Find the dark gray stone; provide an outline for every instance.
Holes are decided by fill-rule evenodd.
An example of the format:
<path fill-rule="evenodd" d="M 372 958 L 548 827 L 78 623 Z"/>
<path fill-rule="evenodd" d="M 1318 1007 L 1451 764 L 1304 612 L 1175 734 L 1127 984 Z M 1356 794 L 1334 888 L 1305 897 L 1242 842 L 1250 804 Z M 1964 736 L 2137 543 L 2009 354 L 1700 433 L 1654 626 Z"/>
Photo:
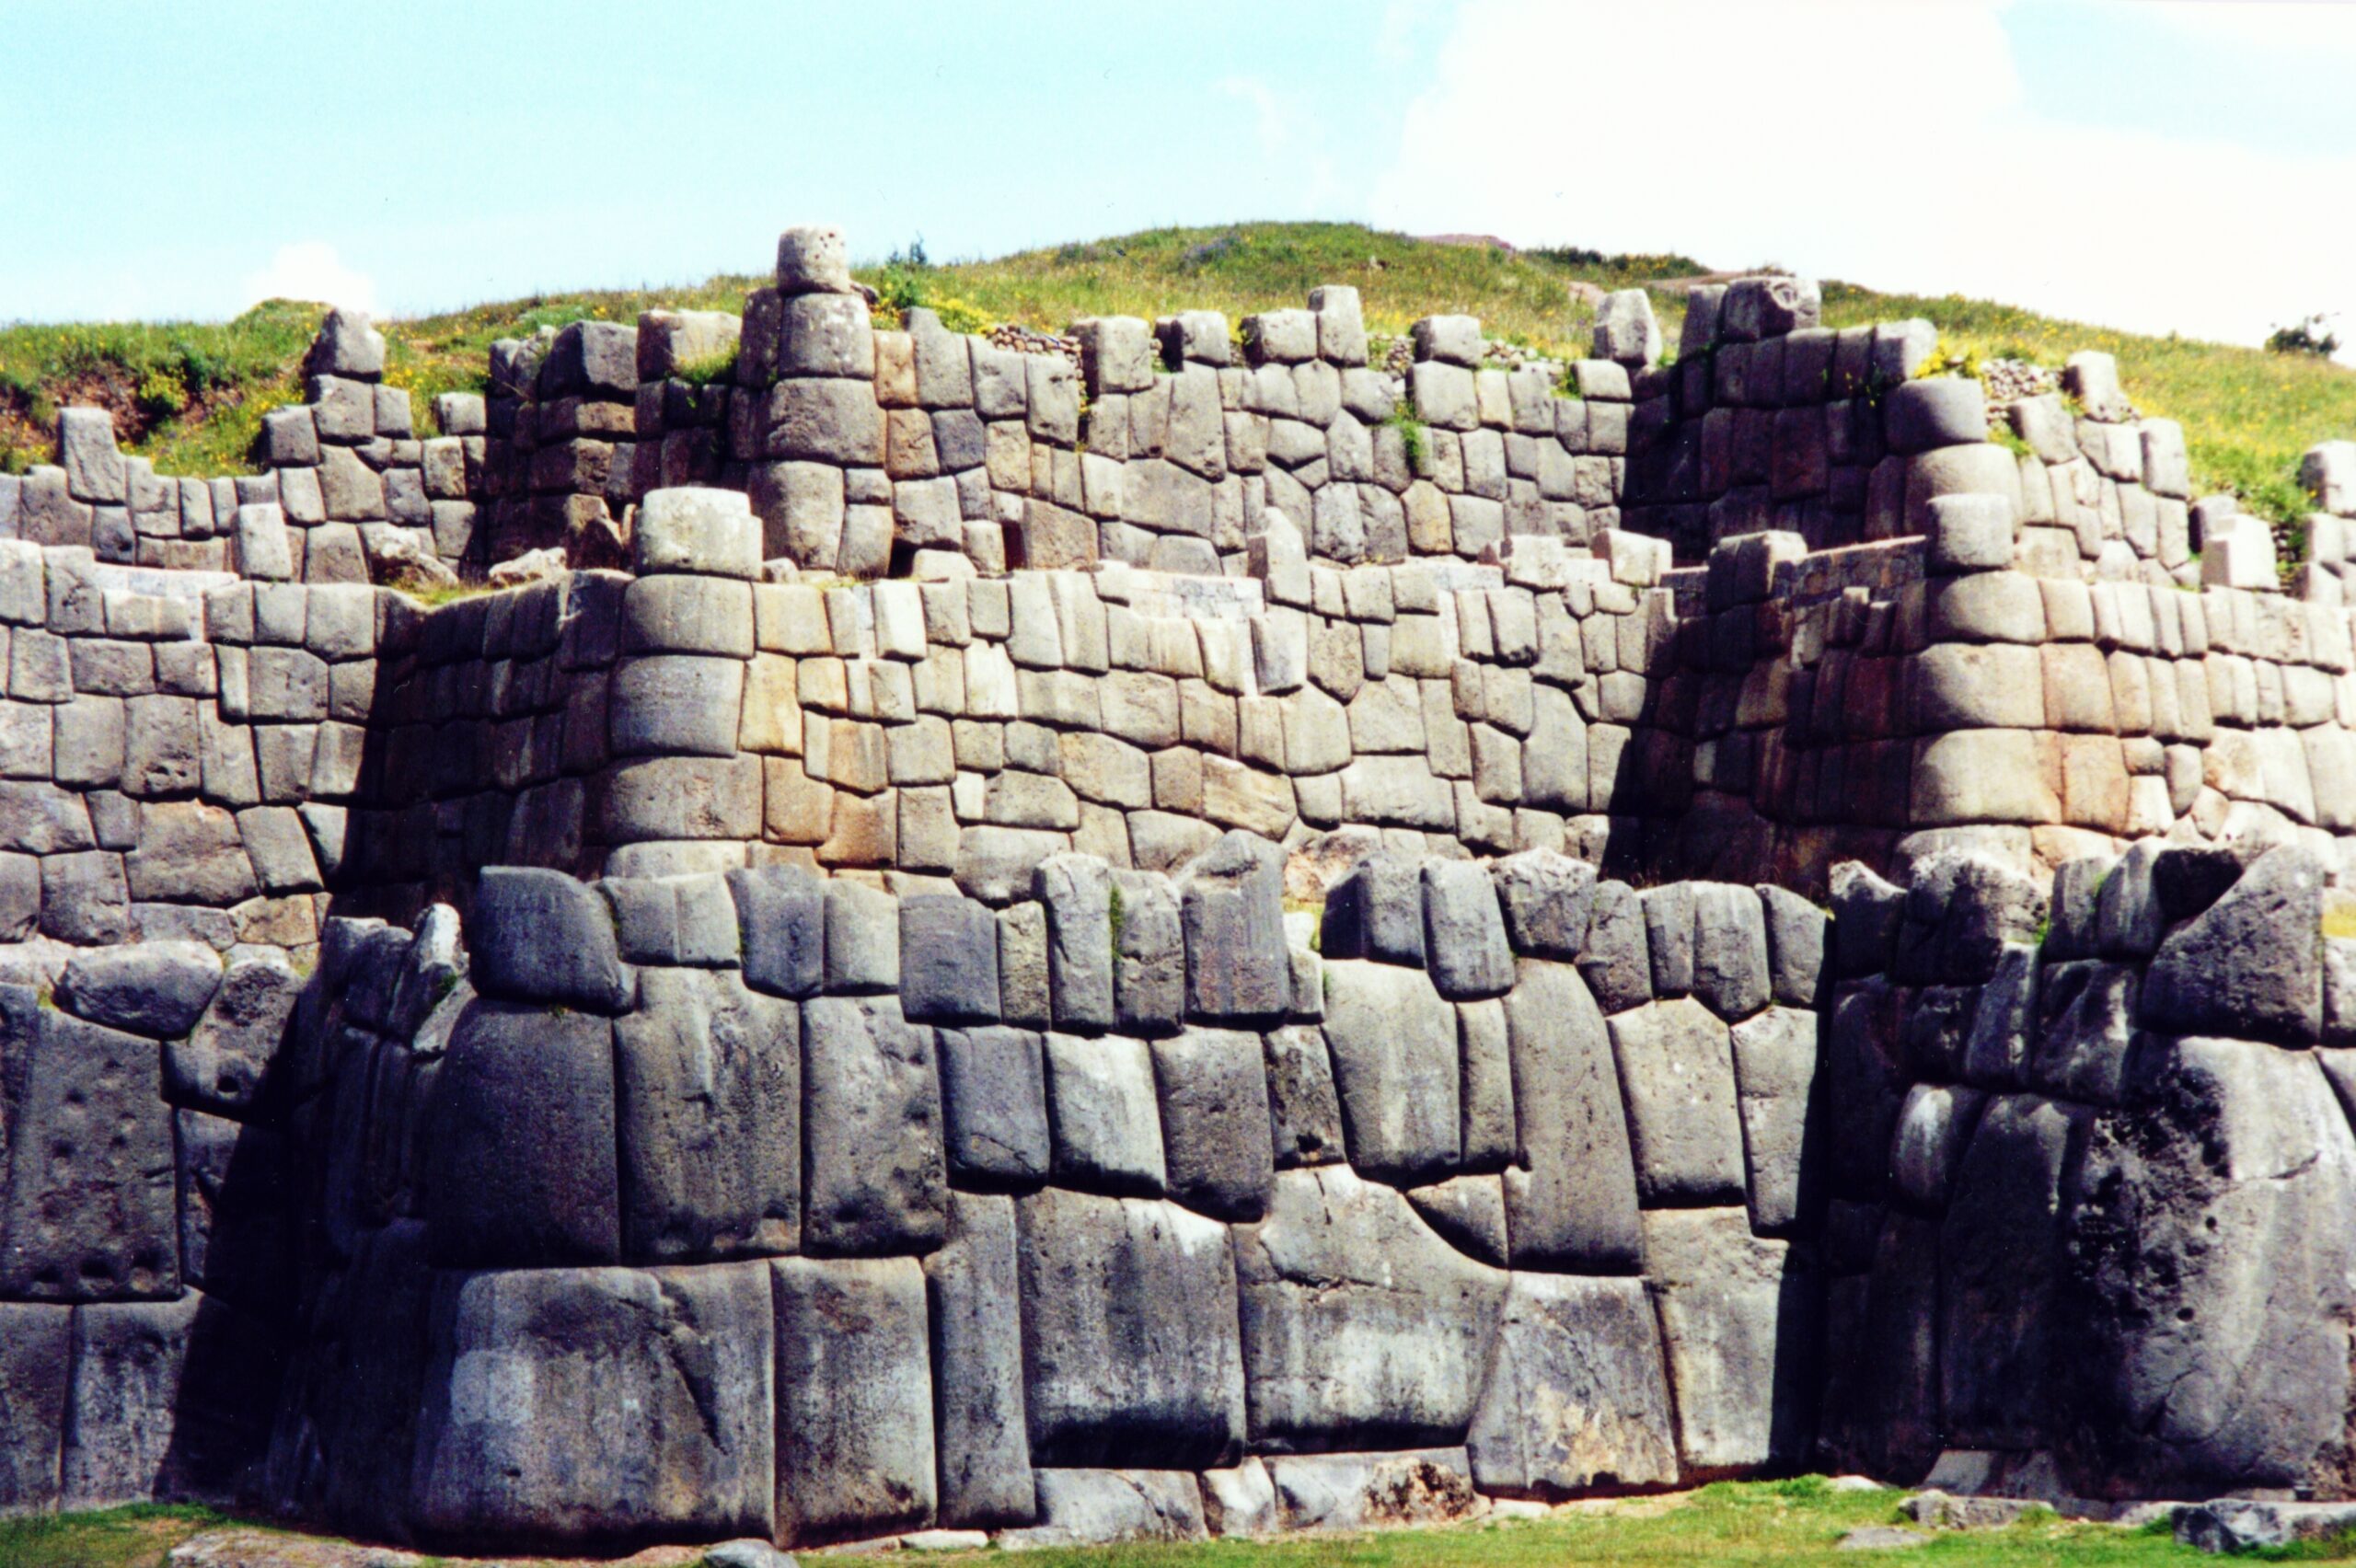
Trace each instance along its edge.
<path fill-rule="evenodd" d="M 921 1528 L 932 1523 L 936 1501 L 933 1395 L 923 1270 L 914 1258 L 795 1259 L 774 1262 L 777 1376 L 775 1509 L 778 1539 L 792 1543 L 813 1543 Z"/>
<path fill-rule="evenodd" d="M 283 1043 L 302 984 L 283 951 L 265 947 L 241 947 L 231 951 L 212 1000 L 188 1038 L 164 1046 L 164 1095 L 170 1103 L 232 1116 L 248 1115 L 258 1107 L 270 1069 Z"/>
<path fill-rule="evenodd" d="M 2167 937 L 2148 969 L 2140 1003 L 2142 1025 L 2161 1032 L 2268 1040 L 2294 1044 L 2312 1043 L 2322 1033 L 2324 866 L 2314 855 L 2294 846 L 2265 853 L 2209 908 Z"/>
<path fill-rule="evenodd" d="M 2030 1055 L 2030 1043 L 2038 1026 L 2038 990 L 2042 982 L 2038 950 L 2026 944 L 2007 944 L 1993 977 L 1978 990 L 1962 1053 L 1961 1072 L 1965 1079 L 1980 1088 L 2001 1091 L 2023 1086 Z"/>
<path fill-rule="evenodd" d="M 176 1300 L 84 1305 L 74 1312 L 72 1366 L 60 1502 L 67 1509 L 151 1500 L 231 1503 L 256 1492 L 282 1368 L 283 1332 L 276 1323 L 191 1291 Z"/>
<path fill-rule="evenodd" d="M 1857 861 L 1844 861 L 1833 867 L 1831 877 L 1833 915 L 1832 928 L 1835 978 L 1846 979 L 1888 972 L 1893 963 L 1898 928 L 1904 913 L 1906 893 Z"/>
<path fill-rule="evenodd" d="M 1048 1113 L 1054 1139 L 1053 1173 L 1057 1183 L 1100 1192 L 1158 1196 L 1164 1191 L 1166 1176 L 1151 1054 L 1145 1043 L 1125 1036 L 1087 1037 L 1050 1033 L 1045 1043 Z"/>
<path fill-rule="evenodd" d="M 2219 846 L 2175 843 L 2164 844 L 2151 865 L 2153 892 L 2165 923 L 2189 919 L 2205 911 L 2231 888 L 2261 848 L 2239 842 Z"/>
<path fill-rule="evenodd" d="M 1625 1100 L 1639 1194 L 1647 1205 L 1733 1202 L 1744 1196 L 1743 1140 L 1730 1039 L 1726 1025 L 1691 997 L 1677 997 L 1612 1017 L 1609 1027 Z"/>
<path fill-rule="evenodd" d="M 2102 887 L 2119 862 L 2112 857 L 2085 857 L 2063 862 L 2054 868 L 2047 933 L 2039 950 L 2046 962 L 2098 957 L 2098 903 Z"/>
<path fill-rule="evenodd" d="M 1050 1189 L 1015 1202 L 1026 1364 L 1025 1401 L 1033 1461 L 1044 1467 L 1150 1461 L 1198 1469 L 1231 1463 L 1241 1455 L 1245 1435 L 1245 1379 L 1238 1333 L 1236 1270 L 1226 1227 L 1166 1202 L 1116 1198 Z"/>
<path fill-rule="evenodd" d="M 1485 1493 L 1553 1500 L 1593 1490 L 1674 1484 L 1679 1479 L 1675 1432 L 1658 1326 L 1641 1281 L 1515 1274 L 1502 1312 L 1496 1359 L 1467 1442 L 1472 1478 Z"/>
<path fill-rule="evenodd" d="M 2133 844 L 2105 876 L 2096 894 L 2095 930 L 2097 955 L 2119 960 L 2147 959 L 2156 949 L 2167 925 L 2156 894 L 2152 870 L 2165 841 L 2147 837 Z"/>
<path fill-rule="evenodd" d="M 1598 884 L 1593 894 L 1591 921 L 1586 943 L 1576 965 L 1595 1001 L 1609 1014 L 1643 1005 L 1652 997 L 1652 961 L 1649 953 L 1645 907 L 1641 896 L 1624 882 L 1608 882 Z"/>
<path fill-rule="evenodd" d="M 1908 1081 L 1897 1058 L 1900 993 L 1877 978 L 1843 985 L 1836 993 L 1825 1042 L 1823 1125 L 1826 1130 L 1832 1193 L 1843 1198 L 1877 1198 L 1886 1183 L 1888 1150 Z"/>
<path fill-rule="evenodd" d="M 821 997 L 803 1004 L 804 1250 L 821 1254 L 881 1254 L 930 1250 L 944 1234 L 947 1183 L 933 1030 L 904 1020 L 895 997 L 885 996 L 858 998 Z"/>
<path fill-rule="evenodd" d="M 2139 1048 L 2128 1110 L 2096 1118 L 2068 1216 L 2062 1281 L 2049 1318 L 2065 1470 L 2081 1490 L 2182 1495 L 2255 1488 L 2339 1489 L 2349 1438 L 2351 1244 L 2345 1218 L 2356 1198 L 2356 1142 L 2312 1055 L 2234 1040 L 2184 1039 Z"/>
<path fill-rule="evenodd" d="M 1513 1162 L 1519 1151 L 1519 1130 L 1514 1105 L 1509 1032 L 1503 1003 L 1493 1000 L 1458 1004 L 1460 1059 L 1460 1134 L 1462 1166 L 1468 1170 L 1501 1170 Z"/>
<path fill-rule="evenodd" d="M 1193 1028 L 1176 1037 L 1152 1042 L 1152 1065 L 1160 1093 L 1162 1149 L 1170 1196 L 1191 1208 L 1229 1221 L 1256 1221 L 1265 1211 L 1274 1174 L 1272 1145 L 1265 1136 L 1270 1113 L 1260 1037 L 1241 1031 Z"/>
<path fill-rule="evenodd" d="M 1772 884 L 1760 884 L 1756 889 L 1766 921 L 1773 999 L 1787 1007 L 1815 1008 L 1818 1004 L 1825 955 L 1827 912 L 1802 895 Z"/>
<path fill-rule="evenodd" d="M 1651 972 L 1651 994 L 1660 997 L 1684 997 L 1692 991 L 1696 972 L 1695 918 L 1697 883 L 1673 882 L 1649 887 L 1639 894 Z"/>
<path fill-rule="evenodd" d="M 270 1318 L 283 1318 L 294 1307 L 294 1216 L 287 1207 L 290 1192 L 285 1149 L 278 1132 L 184 1109 L 175 1114 L 178 1151 L 181 1270 L 184 1282 L 214 1297 Z"/>
<path fill-rule="evenodd" d="M 1263 1040 L 1263 1057 L 1267 1078 L 1271 1135 L 1276 1169 L 1335 1162 L 1345 1157 L 1341 1112 L 1323 1031 L 1312 1026 L 1293 1026 L 1269 1032 Z"/>
<path fill-rule="evenodd" d="M 418 1422 L 411 1508 L 416 1528 L 428 1540 L 613 1548 L 657 1540 L 771 1534 L 779 1419 L 773 1414 L 772 1386 L 801 1345 L 774 1346 L 768 1265 L 751 1262 L 694 1269 L 541 1269 L 441 1276 L 433 1309 L 430 1355 Z M 630 1412 L 628 1441 L 610 1440 L 606 1424 L 621 1411 Z"/>
<path fill-rule="evenodd" d="M 195 941 L 148 941 L 75 953 L 58 978 L 57 1003 L 88 1021 L 157 1039 L 177 1039 L 189 1033 L 223 984 L 223 966 L 219 953 Z"/>
<path fill-rule="evenodd" d="M 2033 942 L 2048 913 L 2048 892 L 2023 872 L 1992 859 L 1965 851 L 1934 855 L 1916 866 L 1899 928 L 1893 974 L 1908 983 L 1980 985 L 1992 978 L 2006 944 Z"/>
<path fill-rule="evenodd" d="M 173 1128 L 160 1092 L 160 1058 L 156 1043 L 76 1020 L 40 1004 L 34 992 L 24 986 L 0 986 L 0 1094 L 4 1094 L 8 1182 L 0 1198 L 0 1295 L 11 1299 L 86 1302 L 178 1296 L 180 1289 Z"/>
<path fill-rule="evenodd" d="M 1420 862 L 1386 848 L 1375 850 L 1328 888 L 1324 908 L 1320 951 L 1329 960 L 1366 959 L 1392 963 L 1420 965 L 1425 962 L 1426 945 Z"/>
<path fill-rule="evenodd" d="M 581 1008 L 611 1015 L 629 1005 L 632 980 L 621 963 L 613 919 L 604 901 L 588 885 L 556 870 L 488 866 L 477 885 L 468 928 L 472 958 L 471 981 L 484 997 Z"/>
<path fill-rule="evenodd" d="M 1648 1210 L 1644 1216 L 1646 1275 L 1658 1310 L 1674 1397 L 1680 1464 L 1701 1470 L 1798 1462 L 1812 1442 L 1818 1385 L 1813 1361 L 1820 1330 L 1820 1292 L 1807 1257 L 1792 1243 L 1753 1237 L 1742 1208 Z"/>
<path fill-rule="evenodd" d="M 1441 995 L 1459 1001 L 1502 996 L 1513 986 L 1514 964 L 1496 894 L 1485 869 L 1473 860 L 1426 860 L 1422 871 L 1425 938 L 1432 981 Z"/>
<path fill-rule="evenodd" d="M 620 1254 L 612 1024 L 602 1017 L 483 998 L 470 1005 L 459 1021 L 429 1100 L 425 1213 L 433 1261 L 441 1267 L 544 1267 L 615 1262 Z"/>
<path fill-rule="evenodd" d="M 1507 1276 L 1464 1257 L 1423 1223 L 1403 1194 L 1335 1166 L 1280 1174 L 1268 1219 L 1234 1231 L 1253 1442 L 1263 1451 L 1433 1446 L 1463 1442 L 1493 1351 Z"/>
<path fill-rule="evenodd" d="M 946 1024 L 997 1021 L 1000 1012 L 997 918 L 987 905 L 960 896 L 922 894 L 903 899 L 899 907 L 900 995 L 903 1009 L 911 1020 Z"/>
<path fill-rule="evenodd" d="M 1157 1032 L 1179 1026 L 1184 1012 L 1185 951 L 1178 895 L 1167 878 L 1157 873 L 1115 870 L 1113 873 L 1112 918 L 1116 1027 L 1134 1032 Z"/>
<path fill-rule="evenodd" d="M 2063 1098 L 2107 1106 L 2120 1102 L 2134 1032 L 2140 977 L 2133 966 L 2095 960 L 2080 960 L 2044 966 L 2038 991 L 2038 1024 L 2026 1075 L 2029 1088 Z"/>
<path fill-rule="evenodd" d="M 2032 1095 L 1997 1096 L 1987 1103 L 1954 1177 L 1938 1247 L 1941 1271 L 1941 1405 L 1953 1446 L 2007 1448 L 2044 1447 L 2055 1435 L 2049 1427 L 2052 1355 L 2057 1329 L 2055 1284 L 2065 1262 L 2063 1225 L 2073 1196 L 2065 1187 L 2087 1119 L 2086 1113 Z"/>
<path fill-rule="evenodd" d="M 1986 397 L 1978 380 L 1968 376 L 1939 376 L 1908 380 L 1888 392 L 1881 408 L 1886 443 L 1890 453 L 1907 455 L 1946 446 L 1985 442 L 1988 438 Z"/>
<path fill-rule="evenodd" d="M 1763 1236 L 1794 1234 L 1815 1215 L 1819 1193 L 1820 1150 L 1815 1146 L 1819 1016 L 1813 1009 L 1773 1006 L 1730 1030 L 1752 1228 Z"/>
<path fill-rule="evenodd" d="M 1052 1154 L 1041 1035 L 1030 1031 L 995 1026 L 965 1030 L 941 1030 L 938 1036 L 946 1154 L 952 1180 L 987 1184 L 1034 1185 L 1047 1180 Z"/>
<path fill-rule="evenodd" d="M 817 994 L 825 978 L 825 917 L 820 884 L 815 875 L 801 868 L 775 866 L 729 871 L 726 879 L 737 908 L 743 968 L 746 984 L 759 990 L 800 999 Z"/>
<path fill-rule="evenodd" d="M 1460 1069 L 1455 1013 L 1420 969 L 1352 960 L 1324 964 L 1325 1027 L 1351 1163 L 1361 1174 L 1403 1185 L 1418 1185 L 1450 1174 L 1461 1160 Z"/>
<path fill-rule="evenodd" d="M 1024 1403 L 1023 1353 L 1013 1202 L 1007 1197 L 952 1193 L 946 1243 L 924 1260 L 930 1335 L 935 1426 L 939 1447 L 939 1520 L 945 1528 L 979 1528 L 1028 1525 L 1037 1515 Z"/>
<path fill-rule="evenodd" d="M 895 989 L 900 980 L 899 916 L 896 900 L 880 889 L 843 879 L 829 879 L 824 882 L 826 986 L 829 994 L 867 994 Z"/>
<path fill-rule="evenodd" d="M 726 757 L 735 753 L 742 717 L 745 663 L 738 658 L 660 654 L 624 660 L 615 672 L 607 708 L 611 747 L 616 755 L 687 755 Z"/>
<path fill-rule="evenodd" d="M 1614 1054 L 1605 1020 L 1576 970 L 1563 963 L 1524 960 L 1516 989 L 1506 1001 L 1519 1142 L 1518 1168 L 1506 1171 L 1506 1197 L 1513 1261 L 1517 1267 L 1601 1273 L 1633 1270 L 1640 1255 L 1637 1185 Z"/>
<path fill-rule="evenodd" d="M 1507 1228 L 1502 1179 L 1495 1175 L 1469 1175 L 1407 1191 L 1406 1195 L 1418 1216 L 1440 1237 L 1469 1258 L 1489 1266 L 1504 1268 L 1508 1261 Z"/>
<path fill-rule="evenodd" d="M 1041 860 L 1034 874 L 1035 896 L 1045 905 L 1048 920 L 1048 957 L 1055 1023 L 1066 1030 L 1106 1029 L 1115 1024 L 1111 870 L 1103 860 L 1090 856 L 1060 854 Z"/>
<path fill-rule="evenodd" d="M 54 1507 L 58 1502 L 64 1431 L 71 1363 L 71 1309 L 64 1306 L 0 1303 L 0 1510 L 14 1514 Z"/>
<path fill-rule="evenodd" d="M 1189 1017 L 1207 1020 L 1277 1020 L 1290 1009 L 1290 976 L 1283 928 L 1284 854 L 1274 844 L 1241 830 L 1231 830 L 1185 866 L 1178 875 L 1186 951 L 1186 1010 Z"/>
<path fill-rule="evenodd" d="M 1890 1159 L 1890 1178 L 1893 1199 L 1919 1212 L 1940 1213 L 1946 1207 L 1953 1180 L 1987 1097 L 1981 1090 L 1944 1084 L 1916 1084 L 1910 1090 L 1898 1118 Z"/>
<path fill-rule="evenodd" d="M 686 1262 L 796 1251 L 801 1234 L 801 1047 L 799 1013 L 792 1003 L 749 991 L 734 973 L 666 968 L 641 971 L 638 1008 L 614 1022 L 616 1115 L 623 1252 L 632 1262 Z"/>
<path fill-rule="evenodd" d="M 1692 883 L 1694 963 L 1693 995 L 1720 1017 L 1731 1023 L 1749 1017 L 1769 1003 L 1772 996 L 1772 974 L 1766 922 L 1759 896 L 1749 887 L 1715 882 Z"/>
<path fill-rule="evenodd" d="M 1549 850 L 1529 850 L 1494 861 L 1490 870 L 1513 950 L 1521 956 L 1572 960 L 1579 956 L 1586 944 L 1596 889 L 1596 870 L 1586 862 Z"/>

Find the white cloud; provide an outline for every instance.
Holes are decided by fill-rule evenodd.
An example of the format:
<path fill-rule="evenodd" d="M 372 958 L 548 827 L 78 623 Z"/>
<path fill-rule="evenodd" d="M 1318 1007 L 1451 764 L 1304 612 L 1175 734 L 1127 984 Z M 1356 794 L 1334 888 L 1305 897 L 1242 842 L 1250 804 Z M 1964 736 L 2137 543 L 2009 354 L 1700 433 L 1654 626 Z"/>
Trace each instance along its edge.
<path fill-rule="evenodd" d="M 1680 250 L 1724 268 L 1771 262 L 1893 290 L 1990 296 L 2103 325 L 2245 342 L 2312 311 L 2356 308 L 2356 283 L 2344 260 L 2356 240 L 2356 210 L 2330 196 L 2356 187 L 2356 156 L 2282 156 L 2224 143 L 2046 121 L 2028 109 L 2000 13 L 1992 0 L 1659 0 L 1640 8 L 1600 0 L 1476 0 L 1459 14 L 1430 86 L 1409 107 L 1400 156 L 1376 186 L 1377 220 L 1415 232 L 1468 229 L 1618 250 Z M 2295 22 L 2258 6 L 2260 32 Z M 1553 86 L 1528 90 L 1532 62 Z"/>
<path fill-rule="evenodd" d="M 306 241 L 280 247 L 266 268 L 248 275 L 241 285 L 245 306 L 273 297 L 328 303 L 358 310 L 372 315 L 379 314 L 376 284 L 369 275 L 345 264 L 332 246 L 321 241 Z"/>

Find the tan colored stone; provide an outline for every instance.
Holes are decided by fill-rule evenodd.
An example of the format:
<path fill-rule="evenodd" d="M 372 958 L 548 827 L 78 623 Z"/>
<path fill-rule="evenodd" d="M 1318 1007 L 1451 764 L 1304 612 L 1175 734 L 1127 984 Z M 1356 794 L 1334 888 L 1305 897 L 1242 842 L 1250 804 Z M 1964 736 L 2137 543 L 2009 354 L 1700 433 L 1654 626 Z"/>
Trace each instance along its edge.
<path fill-rule="evenodd" d="M 769 757 L 763 760 L 764 791 L 764 836 L 782 844 L 808 846 L 824 842 L 829 836 L 835 790 L 827 784 L 808 778 L 799 758 Z"/>

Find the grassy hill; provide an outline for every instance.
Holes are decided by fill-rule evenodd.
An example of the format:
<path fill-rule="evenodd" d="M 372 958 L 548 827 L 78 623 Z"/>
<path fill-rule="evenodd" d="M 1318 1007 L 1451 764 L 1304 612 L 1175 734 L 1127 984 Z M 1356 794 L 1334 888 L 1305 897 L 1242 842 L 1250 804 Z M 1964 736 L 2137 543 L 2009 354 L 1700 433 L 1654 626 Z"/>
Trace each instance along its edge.
<path fill-rule="evenodd" d="M 1437 244 L 1350 224 L 1251 224 L 1161 230 L 945 266 L 880 263 L 860 271 L 890 302 L 930 304 L 964 330 L 1006 322 L 1055 331 L 1086 314 L 1152 315 L 1187 307 L 1219 309 L 1231 317 L 1297 305 L 1321 282 L 1357 286 L 1373 332 L 1396 336 L 1419 316 L 1463 312 L 1482 317 L 1492 336 L 1559 356 L 1583 353 L 1588 319 L 1571 285 L 1647 286 L 1672 345 L 1682 316 L 1681 294 L 1665 283 L 1705 270 L 1691 258 Z M 2182 421 L 2201 490 L 2235 490 L 2254 510 L 2285 520 L 2305 507 L 2292 477 L 2300 453 L 2318 440 L 2356 435 L 2356 372 L 2309 356 L 2119 332 L 1976 299 L 1882 294 L 1864 285 L 1827 281 L 1824 317 L 1834 327 L 1919 315 L 1936 323 L 1954 351 L 2057 367 L 2071 351 L 2096 347 L 2116 354 L 2128 392 L 2142 411 Z M 271 300 L 230 322 L 0 327 L 0 468 L 47 460 L 54 409 L 80 401 L 111 408 L 129 444 L 168 472 L 243 471 L 263 411 L 300 398 L 299 360 L 321 312 L 316 306 Z M 726 275 L 684 288 L 550 294 L 387 323 L 388 380 L 410 388 L 424 424 L 433 392 L 480 387 L 491 341 L 583 317 L 628 320 L 653 306 L 736 309 L 758 278 Z"/>

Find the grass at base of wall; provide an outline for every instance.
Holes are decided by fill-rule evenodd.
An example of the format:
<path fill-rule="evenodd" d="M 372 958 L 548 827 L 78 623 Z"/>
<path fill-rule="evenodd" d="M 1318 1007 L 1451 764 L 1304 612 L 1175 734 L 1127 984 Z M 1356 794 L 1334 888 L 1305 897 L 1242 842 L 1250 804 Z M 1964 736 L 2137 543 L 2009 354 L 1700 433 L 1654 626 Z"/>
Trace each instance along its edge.
<path fill-rule="evenodd" d="M 1681 1494 L 1567 1505 L 1544 1518 L 1380 1532 L 1309 1535 L 1264 1540 L 1055 1549 L 1022 1554 L 1036 1568 L 1575 1568 L 1586 1564 L 1850 1564 L 1875 1559 L 1837 1548 L 1842 1536 L 1865 1526 L 1900 1524 L 1899 1491 L 1833 1492 L 1819 1476 L 1787 1481 L 1715 1483 Z M 172 1546 L 223 1521 L 204 1509 L 127 1508 L 79 1515 L 0 1521 L 0 1568 L 159 1568 Z M 2212 1561 L 2192 1549 L 2175 1544 L 2165 1524 L 2139 1529 L 2062 1520 L 2041 1511 L 2005 1529 L 1936 1533 L 1929 1545 L 1906 1551 L 1898 1561 L 2090 1568 Z M 2251 1553 L 2259 1560 L 2312 1560 L 2352 1555 L 2345 1543 L 2316 1543 L 2286 1551 Z M 983 1553 L 947 1554 L 943 1568 L 976 1563 Z M 665 1561 L 694 1562 L 693 1553 L 661 1553 Z M 512 1568 L 529 1568 L 522 1559 L 500 1558 Z"/>

